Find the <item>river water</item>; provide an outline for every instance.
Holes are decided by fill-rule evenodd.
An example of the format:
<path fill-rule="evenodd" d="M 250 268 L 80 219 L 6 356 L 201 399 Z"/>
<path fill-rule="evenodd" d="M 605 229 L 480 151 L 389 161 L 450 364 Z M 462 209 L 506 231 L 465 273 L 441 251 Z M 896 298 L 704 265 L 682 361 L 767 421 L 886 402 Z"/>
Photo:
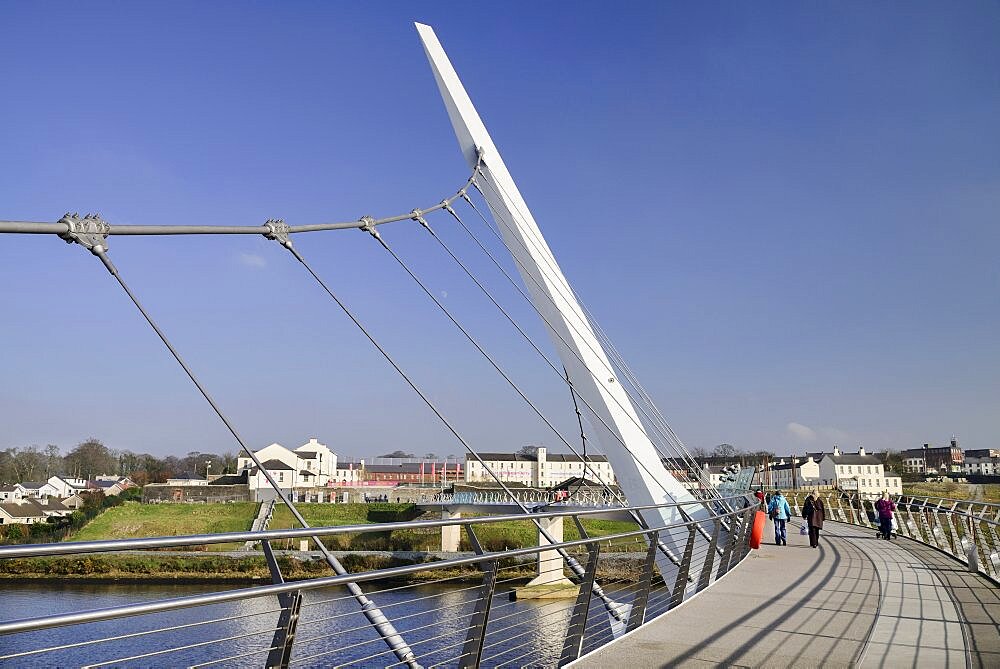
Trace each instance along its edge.
<path fill-rule="evenodd" d="M 279 603 L 275 597 L 261 597 L 240 601 L 0 637 L 0 667 L 130 666 L 135 667 L 171 667 L 190 666 L 243 667 L 263 666 L 277 624 Z M 477 583 L 450 585 L 384 586 L 380 592 L 367 587 L 373 599 L 415 651 L 422 665 L 456 666 L 479 591 Z M 306 591 L 292 658 L 292 667 L 327 667 L 334 666 L 379 667 L 392 666 L 395 659 L 359 610 L 358 603 L 341 588 Z M 491 610 L 489 632 L 483 654 L 483 666 L 556 666 L 570 617 L 573 600 L 538 600 L 511 602 L 499 587 Z M 8 620 L 73 612 L 216 591 L 226 588 L 217 585 L 173 584 L 101 584 L 81 582 L 42 581 L 23 584 L 7 584 L 3 591 L 1 619 Z M 27 651 L 68 645 L 72 647 L 36 654 L 9 657 Z M 111 637 L 116 639 L 93 644 L 89 641 Z M 208 620 L 218 621 L 210 624 L 196 624 Z"/>

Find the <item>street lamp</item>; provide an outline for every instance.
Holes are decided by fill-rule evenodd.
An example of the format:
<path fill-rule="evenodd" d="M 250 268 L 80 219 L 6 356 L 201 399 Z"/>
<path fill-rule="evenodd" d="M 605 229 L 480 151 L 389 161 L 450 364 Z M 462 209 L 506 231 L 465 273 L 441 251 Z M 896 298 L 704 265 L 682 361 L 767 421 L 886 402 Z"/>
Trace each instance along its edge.
<path fill-rule="evenodd" d="M 210 468 L 211 466 L 211 460 L 206 460 L 206 481 L 208 481 Z"/>

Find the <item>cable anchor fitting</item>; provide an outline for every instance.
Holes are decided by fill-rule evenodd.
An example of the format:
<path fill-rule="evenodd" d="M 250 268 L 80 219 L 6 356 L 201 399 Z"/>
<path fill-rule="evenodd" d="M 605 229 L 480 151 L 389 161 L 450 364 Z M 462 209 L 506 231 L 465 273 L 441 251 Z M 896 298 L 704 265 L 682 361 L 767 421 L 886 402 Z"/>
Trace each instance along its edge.
<path fill-rule="evenodd" d="M 68 243 L 77 243 L 98 256 L 108 249 L 106 237 L 110 234 L 110 225 L 103 220 L 99 214 L 87 214 L 82 217 L 77 213 L 67 213 L 58 221 L 68 226 L 68 230 L 58 235 Z"/>
<path fill-rule="evenodd" d="M 376 220 L 371 216 L 366 215 L 359 219 L 360 223 L 359 229 L 369 234 L 384 247 L 388 248 L 377 229 L 376 228 Z"/>
<path fill-rule="evenodd" d="M 283 246 L 290 249 L 291 245 L 289 234 L 289 226 L 281 219 L 268 219 L 264 225 L 268 230 L 264 234 L 265 238 L 279 242 Z"/>
<path fill-rule="evenodd" d="M 424 212 L 419 209 L 414 209 L 411 213 L 411 220 L 415 221 L 422 225 L 425 229 L 430 230 L 429 225 L 424 217 Z"/>
<path fill-rule="evenodd" d="M 454 209 L 453 209 L 449 200 L 445 199 L 441 203 L 443 209 L 453 216 L 457 218 L 457 215 Z"/>

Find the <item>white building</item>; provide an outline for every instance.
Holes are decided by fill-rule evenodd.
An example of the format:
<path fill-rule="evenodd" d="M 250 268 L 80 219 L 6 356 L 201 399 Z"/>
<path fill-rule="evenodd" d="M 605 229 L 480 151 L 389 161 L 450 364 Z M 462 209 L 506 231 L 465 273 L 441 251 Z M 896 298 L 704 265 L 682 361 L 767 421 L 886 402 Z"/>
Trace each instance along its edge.
<path fill-rule="evenodd" d="M 94 489 L 102 491 L 105 496 L 115 496 L 126 490 L 136 486 L 128 477 L 112 477 L 100 477 L 93 482 Z"/>
<path fill-rule="evenodd" d="M 804 458 L 797 458 L 781 459 L 770 467 L 770 486 L 777 489 L 788 490 L 801 489 L 819 485 L 830 485 L 822 483 L 820 473 L 820 463 L 811 455 Z"/>
<path fill-rule="evenodd" d="M 86 491 L 89 487 L 87 480 L 66 475 L 54 475 L 49 477 L 47 483 L 57 490 L 54 494 L 62 498 L 68 497 L 81 492 Z"/>
<path fill-rule="evenodd" d="M 334 470 L 333 481 L 334 485 L 360 485 L 364 478 L 365 461 L 361 460 L 357 462 L 338 462 Z"/>
<path fill-rule="evenodd" d="M 885 472 L 884 465 L 877 457 L 867 454 L 862 446 L 857 453 L 842 453 L 836 445 L 832 453 L 817 453 L 801 458 L 781 458 L 764 473 L 763 478 L 771 487 L 784 490 L 805 489 L 816 486 L 834 486 L 848 492 L 859 492 L 870 497 L 885 491 L 894 494 L 902 494 L 901 478 L 891 472 Z"/>
<path fill-rule="evenodd" d="M 19 484 L 11 485 L 0 487 L 0 502 L 15 502 L 28 496 L 27 490 Z"/>
<path fill-rule="evenodd" d="M 21 482 L 21 487 L 25 489 L 27 497 L 38 499 L 44 499 L 50 496 L 59 496 L 59 489 L 46 481 L 40 482 Z"/>
<path fill-rule="evenodd" d="M 1000 475 L 1000 450 L 994 449 L 977 449 L 964 451 L 964 470 L 966 474 L 993 476 Z"/>
<path fill-rule="evenodd" d="M 504 482 L 520 483 L 531 487 L 549 487 L 560 484 L 568 479 L 577 477 L 612 485 L 616 483 L 613 470 L 604 455 L 587 455 L 587 464 L 576 454 L 550 454 L 545 447 L 538 447 L 534 455 L 514 453 L 481 453 L 480 456 L 484 463 Z M 465 482 L 491 482 L 495 480 L 472 454 L 466 456 L 465 475 Z"/>
<path fill-rule="evenodd" d="M 206 486 L 210 483 L 206 479 L 199 474 L 193 472 L 185 471 L 171 478 L 166 479 L 166 484 L 173 486 Z"/>
<path fill-rule="evenodd" d="M 325 445 L 313 438 L 293 451 L 276 442 L 254 453 L 265 469 L 284 491 L 299 488 L 326 487 L 334 483 L 337 471 L 337 455 Z M 271 490 L 271 486 L 264 474 L 255 464 L 246 452 L 241 452 L 238 461 L 238 471 L 247 473 L 248 484 L 251 491 L 264 491 Z"/>
<path fill-rule="evenodd" d="M 45 523 L 47 517 L 44 511 L 34 498 L 24 498 L 15 502 L 5 503 L 0 503 L 0 524 L 26 524 Z"/>
<path fill-rule="evenodd" d="M 847 492 L 857 492 L 863 495 L 875 496 L 885 492 L 892 494 L 902 494 L 901 478 L 890 472 L 885 472 L 883 463 L 875 456 L 866 454 L 865 449 L 860 446 L 858 453 L 842 453 L 836 445 L 832 454 L 823 454 L 818 461 L 820 468 L 819 479 L 822 484 L 834 485 Z"/>

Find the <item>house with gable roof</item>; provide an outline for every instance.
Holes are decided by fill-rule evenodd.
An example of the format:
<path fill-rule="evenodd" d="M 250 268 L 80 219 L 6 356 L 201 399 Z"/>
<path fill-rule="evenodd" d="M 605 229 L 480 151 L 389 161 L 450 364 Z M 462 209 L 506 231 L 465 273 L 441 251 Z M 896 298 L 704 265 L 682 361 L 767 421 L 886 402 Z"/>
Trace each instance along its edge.
<path fill-rule="evenodd" d="M 327 486 L 333 478 L 337 468 L 337 454 L 313 437 L 308 442 L 293 450 L 275 442 L 253 453 L 266 471 L 270 474 L 282 490 L 291 491 L 297 488 L 311 488 Z M 245 451 L 240 451 L 237 466 L 239 474 L 246 473 L 248 486 L 258 499 L 271 498 L 274 494 L 272 488 L 265 475 Z"/>
<path fill-rule="evenodd" d="M 14 484 L 0 487 L 0 502 L 15 502 L 28 496 L 27 490 L 19 484 Z"/>

